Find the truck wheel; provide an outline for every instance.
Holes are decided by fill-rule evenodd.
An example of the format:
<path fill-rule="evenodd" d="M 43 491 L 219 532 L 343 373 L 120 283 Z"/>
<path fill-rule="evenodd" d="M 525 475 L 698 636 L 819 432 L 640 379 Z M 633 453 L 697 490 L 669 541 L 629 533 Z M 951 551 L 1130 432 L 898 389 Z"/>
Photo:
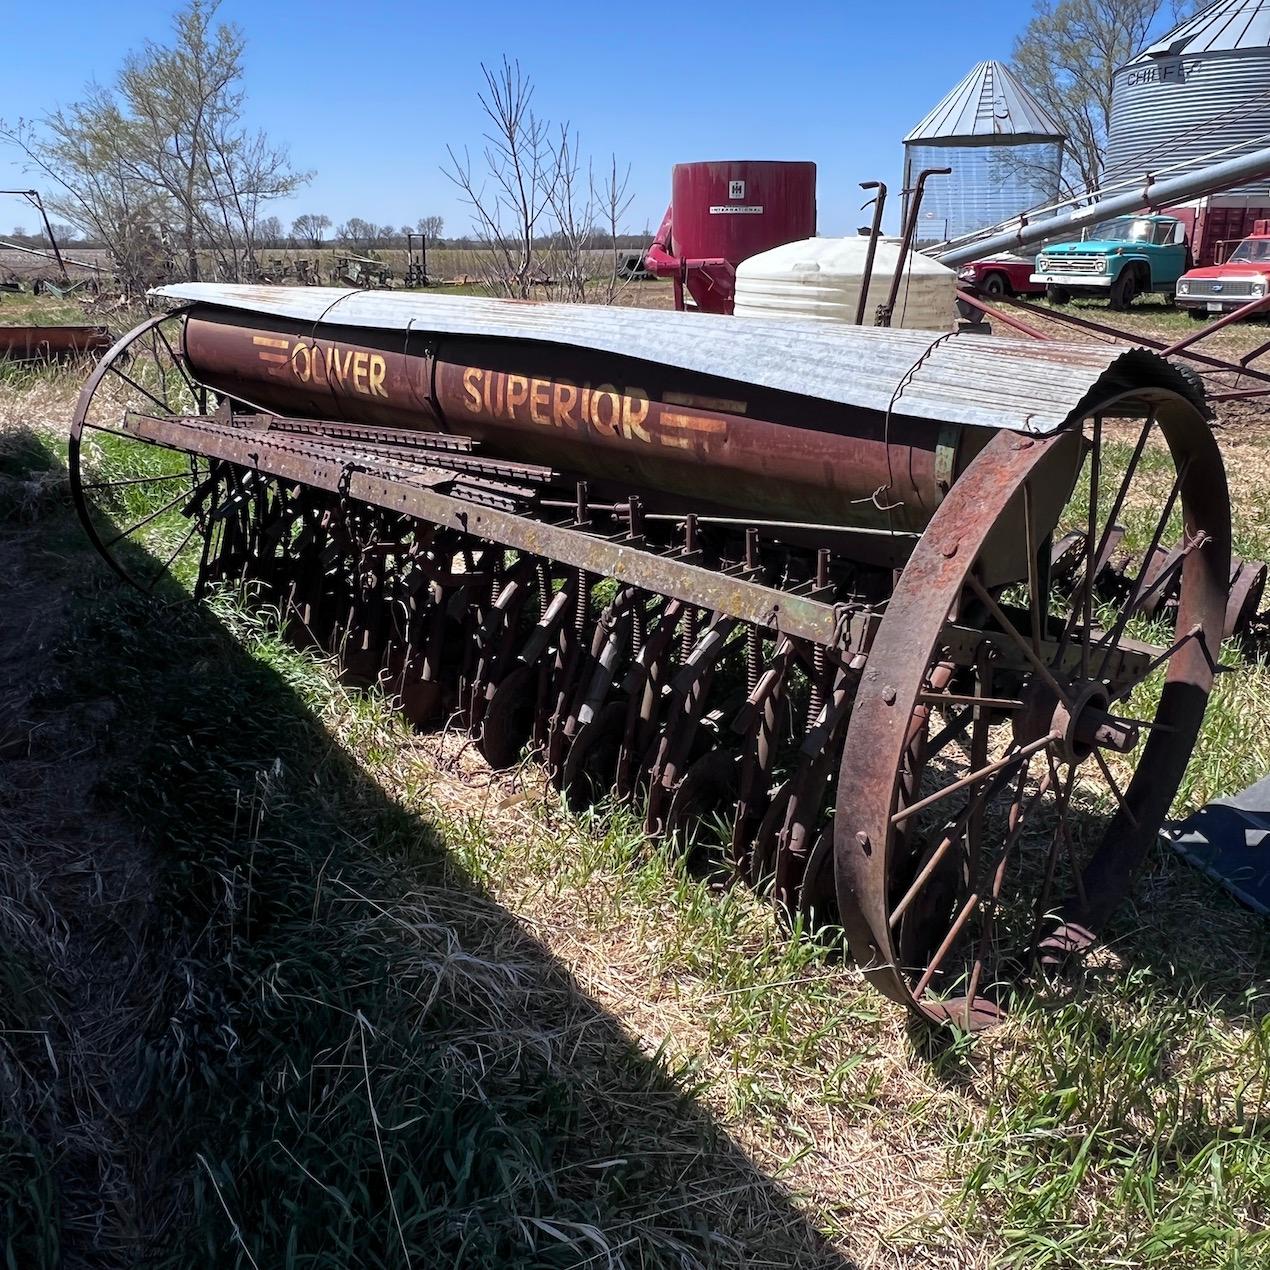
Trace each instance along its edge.
<path fill-rule="evenodd" d="M 1125 269 L 1112 284 L 1110 290 L 1110 307 L 1116 311 L 1127 311 L 1138 293 L 1138 278 L 1135 270 Z"/>
<path fill-rule="evenodd" d="M 1010 293 L 1010 288 L 1004 275 L 995 272 L 990 274 L 984 279 L 981 289 L 984 296 L 990 299 L 998 299 Z"/>
<path fill-rule="evenodd" d="M 1070 303 L 1072 299 L 1072 294 L 1070 290 L 1064 287 L 1051 285 L 1046 288 L 1046 298 L 1049 303 L 1059 305 L 1065 305 Z"/>

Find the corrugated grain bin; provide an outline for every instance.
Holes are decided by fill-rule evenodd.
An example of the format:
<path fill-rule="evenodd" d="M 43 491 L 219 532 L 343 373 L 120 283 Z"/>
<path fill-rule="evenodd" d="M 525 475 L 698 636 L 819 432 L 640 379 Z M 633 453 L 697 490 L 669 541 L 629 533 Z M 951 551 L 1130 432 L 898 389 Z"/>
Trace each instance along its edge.
<path fill-rule="evenodd" d="M 1223 159 L 1259 150 L 1270 130 L 1270 0 L 1217 0 L 1157 40 L 1115 73 L 1104 187 L 1141 181 L 1148 172 L 1160 177 L 1198 170 L 1219 150 Z M 1222 194 L 1223 199 L 1253 198 L 1263 202 L 1270 193 L 1270 180 L 1262 178 L 1248 186 Z"/>

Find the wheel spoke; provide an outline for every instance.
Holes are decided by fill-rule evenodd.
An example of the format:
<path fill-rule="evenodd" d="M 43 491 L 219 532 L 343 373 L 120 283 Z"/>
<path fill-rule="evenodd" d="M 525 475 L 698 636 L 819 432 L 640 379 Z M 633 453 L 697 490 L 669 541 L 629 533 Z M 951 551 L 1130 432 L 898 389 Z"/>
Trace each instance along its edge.
<path fill-rule="evenodd" d="M 971 707 L 964 710 L 948 723 L 927 745 L 927 760 L 935 756 L 963 734 L 974 716 L 975 710 Z"/>
<path fill-rule="evenodd" d="M 1098 678 L 1102 678 L 1109 658 L 1117 646 L 1129 621 L 1141 602 L 1143 588 L 1151 560 L 1154 556 L 1169 520 L 1191 461 L 1189 456 L 1178 468 L 1168 497 L 1151 539 L 1149 546 L 1144 553 L 1142 566 L 1131 592 L 1129 599 L 1123 607 L 1111 631 L 1098 641 L 1097 647 L 1106 649 L 1099 664 Z"/>
<path fill-rule="evenodd" d="M 1075 763 L 1069 767 L 1065 782 L 1061 782 L 1052 755 L 1049 759 L 1049 769 L 1052 784 L 1059 786 L 1059 793 L 1055 805 L 1056 826 L 1052 843 L 1047 859 L 1045 876 L 1038 896 L 1034 914 L 1034 928 L 1030 943 L 1035 944 L 1044 923 L 1057 867 L 1060 845 L 1068 839 L 1067 828 L 1067 812 L 1076 774 Z"/>
<path fill-rule="evenodd" d="M 1099 749 L 1095 747 L 1092 752 L 1094 757 L 1114 795 L 1121 809 L 1129 820 L 1135 830 L 1139 828 L 1139 823 L 1135 815 L 1128 805 L 1127 801 L 1105 759 Z"/>
<path fill-rule="evenodd" d="M 145 517 L 103 544 L 104 549 L 108 549 L 150 523 L 183 501 L 187 501 L 189 497 L 189 491 L 183 491 L 175 497 Z"/>
<path fill-rule="evenodd" d="M 1096 498 L 1096 489 L 1093 479 L 1093 461 L 1091 457 L 1091 513 L 1089 521 L 1085 575 L 1082 581 L 1083 593 L 1080 606 L 1073 605 L 1060 645 L 1060 654 L 1075 627 L 1078 615 L 1083 619 L 1086 634 L 1092 626 L 1093 592 L 1097 567 L 1106 549 L 1137 467 L 1144 451 L 1155 420 L 1153 415 L 1144 423 L 1096 545 L 1093 549 L 1095 522 L 1092 503 Z M 1097 439 L 1101 442 L 1101 420 L 1096 420 Z M 1098 450 L 1098 480 L 1101 480 L 1100 444 Z M 1087 667 L 1082 666 L 1082 676 L 1088 678 Z"/>
<path fill-rule="evenodd" d="M 994 902 L 999 894 L 1009 856 L 1032 812 L 1050 787 L 1050 778 L 1047 772 L 1025 808 L 1015 804 L 1019 809 L 1011 830 L 993 862 L 993 883 L 989 899 Z M 956 940 L 982 899 L 982 893 L 978 889 L 970 895 L 913 991 L 914 998 L 920 998 L 929 986 Z M 1026 768 L 1021 775 L 1026 780 Z"/>
<path fill-rule="evenodd" d="M 930 806 L 1000 771 L 1008 769 L 1027 759 L 1059 738 L 1060 733 L 1052 732 L 1028 744 L 1012 751 L 1005 756 L 962 778 L 891 816 L 891 824 L 897 825 Z"/>
<path fill-rule="evenodd" d="M 197 400 L 199 389 L 184 368 L 183 360 L 174 349 L 161 327 L 156 327 L 155 331 L 167 350 L 173 364 L 189 389 Z"/>
<path fill-rule="evenodd" d="M 151 581 L 145 589 L 152 592 L 176 559 L 186 548 L 195 534 L 200 528 L 198 521 L 194 520 L 178 547 L 170 554 L 160 567 Z"/>
<path fill-rule="evenodd" d="M 1050 669 L 1032 647 L 1029 641 L 1025 640 L 1000 607 L 973 572 L 967 574 L 967 580 L 978 597 L 987 607 L 1006 633 L 1015 641 L 1037 670 L 1058 699 L 1066 705 L 1070 705 L 1067 691 L 1055 678 Z"/>
<path fill-rule="evenodd" d="M 1202 637 L 1202 625 L 1196 624 L 1170 646 L 1153 659 L 1135 681 L 1111 696 L 1110 703 L 1115 703 L 1131 695 L 1135 688 L 1164 663 L 1171 659 L 1190 640 Z"/>
<path fill-rule="evenodd" d="M 977 809 L 986 807 L 1013 775 L 1011 771 L 1003 770 L 981 791 L 974 795 L 951 822 L 946 822 L 945 836 L 892 912 L 889 921 L 892 927 L 897 926 L 904 913 L 924 887 L 947 852 L 959 840 L 966 825 Z"/>
<path fill-rule="evenodd" d="M 922 691 L 919 695 L 919 700 L 924 703 L 936 706 L 957 705 L 967 705 L 973 707 L 1014 711 L 1022 708 L 1024 704 L 1021 700 L 1010 698 L 1002 698 L 938 692 Z"/>
<path fill-rule="evenodd" d="M 1099 415 L 1094 422 L 1093 447 L 1091 453 L 1089 505 L 1087 540 L 1088 551 L 1082 600 L 1081 677 L 1088 679 L 1093 608 L 1093 592 L 1095 583 L 1096 567 L 1102 548 L 1100 544 L 1095 555 L 1099 485 L 1101 477 L 1101 445 L 1102 419 Z"/>
<path fill-rule="evenodd" d="M 188 470 L 183 472 L 108 481 L 82 482 L 80 487 L 85 490 L 94 490 L 119 488 L 144 484 L 162 483 L 177 480 L 189 480 Z"/>
<path fill-rule="evenodd" d="M 139 384 L 112 362 L 109 367 L 110 371 L 155 403 L 166 415 L 172 415 L 173 413 L 168 404 Z"/>

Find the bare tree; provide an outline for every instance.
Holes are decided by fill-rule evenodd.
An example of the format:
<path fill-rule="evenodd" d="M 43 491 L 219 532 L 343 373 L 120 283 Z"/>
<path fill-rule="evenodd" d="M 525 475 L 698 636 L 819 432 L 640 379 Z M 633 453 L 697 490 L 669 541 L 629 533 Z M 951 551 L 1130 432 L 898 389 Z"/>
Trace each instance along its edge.
<path fill-rule="evenodd" d="M 331 218 L 324 214 L 302 214 L 292 222 L 291 231 L 292 237 L 305 246 L 317 250 L 322 246 L 325 231 L 332 226 Z"/>
<path fill-rule="evenodd" d="M 367 251 L 373 247 L 379 236 L 379 229 L 374 223 L 359 217 L 352 217 L 336 228 L 336 235 L 341 244 L 359 251 Z"/>
<path fill-rule="evenodd" d="M 533 86 L 516 61 L 505 58 L 496 72 L 482 64 L 486 89 L 477 95 L 489 123 L 483 151 L 484 171 L 474 174 L 470 154 L 465 147 L 461 161 L 453 147 L 446 146 L 450 165 L 442 169 L 456 185 L 472 211 L 474 236 L 492 254 L 493 263 L 488 281 L 506 294 L 528 299 L 536 276 L 535 237 L 550 198 L 556 175 L 547 122 L 538 118 L 532 108 Z"/>
<path fill-rule="evenodd" d="M 280 218 L 275 215 L 270 215 L 259 220 L 256 227 L 256 239 L 258 246 L 264 249 L 276 249 L 284 245 L 285 234 Z"/>
<path fill-rule="evenodd" d="M 164 268 L 174 250 L 185 275 L 200 276 L 202 253 L 210 254 L 217 275 L 232 280 L 253 276 L 261 208 L 271 200 L 293 194 L 309 177 L 292 169 L 286 151 L 242 124 L 244 34 L 232 23 L 213 27 L 217 0 L 192 0 L 174 19 L 175 40 L 170 48 L 150 42 L 127 58 L 113 88 L 90 87 L 83 101 L 52 114 L 39 123 L 0 128 L 0 136 L 21 148 L 30 163 L 57 187 L 47 204 L 63 218 L 99 237 L 115 256 L 127 284 L 140 285 L 153 275 L 157 253 Z M 167 245 L 168 226 L 174 237 Z"/>
<path fill-rule="evenodd" d="M 1194 6 L 1191 0 L 1035 0 L 1033 17 L 1013 48 L 1013 68 L 1067 134 L 1067 170 L 1060 174 L 1038 172 L 1044 183 L 1054 185 L 1059 178 L 1065 195 L 1097 189 L 1101 182 L 1111 108 L 1113 73 L 1139 51 L 1164 20 L 1175 21 Z"/>
<path fill-rule="evenodd" d="M 578 135 L 567 122 L 555 127 L 533 112 L 533 84 L 518 63 L 505 58 L 495 71 L 482 65 L 486 88 L 477 95 L 487 120 L 481 166 L 474 166 L 470 151 L 447 147 L 449 163 L 442 168 L 471 210 L 473 237 L 481 250 L 486 283 L 497 293 L 523 299 L 535 294 L 570 300 L 586 300 L 591 294 L 597 230 L 615 240 L 619 221 L 629 204 L 626 177 L 618 181 L 616 160 L 612 160 L 612 181 L 595 182 L 592 165 L 581 157 Z M 601 274 L 601 294 L 611 299 L 617 289 L 615 258 L 610 258 Z"/>
<path fill-rule="evenodd" d="M 414 227 L 414 232 L 422 233 L 431 241 L 438 240 L 442 235 L 444 224 L 444 219 L 436 214 L 419 218 Z"/>
<path fill-rule="evenodd" d="M 605 304 L 613 304 L 619 292 L 629 283 L 629 277 L 619 276 L 619 250 L 622 220 L 629 208 L 633 195 L 628 194 L 630 167 L 620 172 L 616 156 L 611 154 L 608 169 L 598 186 L 592 181 L 592 197 L 597 210 L 597 229 L 604 239 L 608 258 L 608 270 L 598 277 L 599 293 L 594 298 Z M 646 233 L 641 242 L 646 244 L 652 236 Z"/>
<path fill-rule="evenodd" d="M 24 153 L 28 169 L 41 173 L 54 187 L 45 198 L 46 206 L 102 244 L 111 256 L 124 291 L 136 294 L 162 275 L 167 256 L 162 243 L 162 226 L 170 222 L 172 205 L 141 176 L 127 144 L 126 121 L 110 94 L 94 85 L 83 102 L 53 112 L 37 125 L 23 120 L 12 126 L 0 125 L 0 137 Z"/>

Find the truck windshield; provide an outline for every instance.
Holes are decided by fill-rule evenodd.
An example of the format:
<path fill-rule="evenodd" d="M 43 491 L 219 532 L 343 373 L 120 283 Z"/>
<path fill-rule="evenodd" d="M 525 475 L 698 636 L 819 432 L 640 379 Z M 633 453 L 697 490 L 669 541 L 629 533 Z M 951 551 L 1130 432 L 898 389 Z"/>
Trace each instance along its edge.
<path fill-rule="evenodd" d="M 1243 241 L 1229 259 L 1233 263 L 1261 263 L 1270 260 L 1270 238 L 1248 238 Z"/>
<path fill-rule="evenodd" d="M 1172 227 L 1160 224 L 1145 218 L 1121 217 L 1099 223 L 1090 232 L 1090 239 L 1117 241 L 1132 241 L 1154 243 L 1167 242 Z M 1157 235 L 1157 229 L 1165 231 L 1163 236 Z"/>

